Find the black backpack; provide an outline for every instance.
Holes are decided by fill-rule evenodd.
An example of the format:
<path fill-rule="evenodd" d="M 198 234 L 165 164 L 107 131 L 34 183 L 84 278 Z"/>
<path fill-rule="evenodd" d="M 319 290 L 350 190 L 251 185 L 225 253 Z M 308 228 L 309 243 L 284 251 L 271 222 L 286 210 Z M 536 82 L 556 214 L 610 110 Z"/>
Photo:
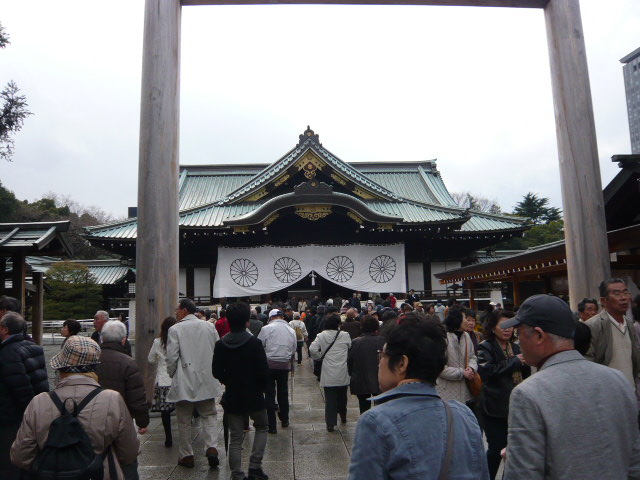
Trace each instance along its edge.
<path fill-rule="evenodd" d="M 65 405 L 69 398 L 63 403 L 55 392 L 49 393 L 51 399 L 62 415 L 51 422 L 47 440 L 43 448 L 38 454 L 32 465 L 29 478 L 33 480 L 103 480 L 103 455 L 95 454 L 89 438 L 77 416 L 87 404 L 97 396 L 104 389 L 97 387 L 84 398 L 78 406 L 72 399 L 73 407 L 73 412 L 68 412 Z M 113 460 L 110 454 L 110 467 Z M 105 454 L 110 453 L 110 446 Z"/>

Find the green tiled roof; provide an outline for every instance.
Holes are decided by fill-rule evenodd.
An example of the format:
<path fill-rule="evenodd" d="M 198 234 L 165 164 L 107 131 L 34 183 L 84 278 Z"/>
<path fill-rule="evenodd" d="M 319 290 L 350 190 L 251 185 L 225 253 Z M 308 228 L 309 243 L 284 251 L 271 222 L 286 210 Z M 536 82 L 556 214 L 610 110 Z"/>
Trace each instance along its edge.
<path fill-rule="evenodd" d="M 524 219 L 512 216 L 483 214 L 468 211 L 457 206 L 448 191 L 433 160 L 414 162 L 379 162 L 347 163 L 334 156 L 319 143 L 317 136 L 300 135 L 300 144 L 272 164 L 250 164 L 191 166 L 181 166 L 179 191 L 180 227 L 191 228 L 220 228 L 225 226 L 225 221 L 251 213 L 259 208 L 272 197 L 266 197 L 257 202 L 242 201 L 283 173 L 310 150 L 325 161 L 334 169 L 362 188 L 375 193 L 378 199 L 362 201 L 372 210 L 381 214 L 397 216 L 403 219 L 402 224 L 418 224 L 464 222 L 460 229 L 452 233 L 465 234 L 478 232 L 524 230 Z M 87 228 L 88 237 L 129 240 L 135 239 L 137 234 L 136 219 L 108 225 Z"/>
<path fill-rule="evenodd" d="M 383 187 L 364 175 L 357 169 L 335 156 L 330 152 L 322 147 L 313 137 L 307 137 L 279 160 L 268 166 L 258 174 L 249 182 L 220 200 L 219 204 L 226 204 L 238 201 L 247 196 L 252 192 L 260 188 L 271 180 L 286 170 L 295 162 L 304 155 L 307 151 L 311 150 L 336 170 L 343 174 L 356 184 L 373 191 L 379 195 L 389 200 L 399 200 L 398 196 L 393 192 Z"/>
<path fill-rule="evenodd" d="M 93 277 L 95 282 L 100 285 L 112 285 L 117 283 L 127 276 L 130 268 L 126 266 L 88 266 L 90 272 Z"/>

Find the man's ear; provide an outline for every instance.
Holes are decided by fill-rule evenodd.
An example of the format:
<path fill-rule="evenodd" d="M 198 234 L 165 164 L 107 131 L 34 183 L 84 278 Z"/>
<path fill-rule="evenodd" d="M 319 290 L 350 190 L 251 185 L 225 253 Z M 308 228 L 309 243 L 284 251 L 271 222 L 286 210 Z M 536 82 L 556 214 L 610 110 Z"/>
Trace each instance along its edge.
<path fill-rule="evenodd" d="M 402 355 L 400 361 L 396 364 L 395 369 L 396 373 L 407 376 L 406 375 L 406 373 L 408 369 L 409 361 L 407 355 Z"/>

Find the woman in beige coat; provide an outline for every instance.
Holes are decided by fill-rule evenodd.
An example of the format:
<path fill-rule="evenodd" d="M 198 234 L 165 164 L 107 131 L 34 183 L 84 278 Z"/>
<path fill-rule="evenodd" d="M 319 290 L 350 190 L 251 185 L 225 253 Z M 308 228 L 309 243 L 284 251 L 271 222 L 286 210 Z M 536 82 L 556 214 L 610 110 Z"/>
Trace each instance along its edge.
<path fill-rule="evenodd" d="M 472 379 L 477 373 L 477 359 L 472 341 L 467 332 L 462 330 L 463 310 L 456 308 L 450 308 L 449 313 L 445 320 L 445 324 L 447 331 L 447 364 L 438 378 L 436 388 L 438 393 L 443 400 L 456 400 L 466 404 L 472 397 L 464 379 Z"/>
<path fill-rule="evenodd" d="M 91 442 L 94 452 L 102 455 L 111 445 L 111 451 L 117 460 L 115 464 L 116 470 L 115 478 L 119 480 L 124 478 L 120 465 L 128 465 L 136 460 L 139 450 L 139 443 L 133 421 L 120 394 L 112 390 L 103 390 L 77 415 Z M 95 370 L 99 361 L 100 347 L 92 340 L 86 337 L 72 336 L 67 339 L 61 352 L 52 358 L 51 363 L 52 368 L 60 371 L 61 380 L 55 389 L 62 402 L 71 397 L 78 405 L 91 391 L 99 387 Z M 42 393 L 33 398 L 25 412 L 24 417 L 10 452 L 12 463 L 24 470 L 29 470 L 36 457 L 46 442 L 51 422 L 60 416 L 60 412 L 51 399 L 48 393 Z M 104 459 L 104 480 L 115 480 L 108 469 L 108 457 Z"/>

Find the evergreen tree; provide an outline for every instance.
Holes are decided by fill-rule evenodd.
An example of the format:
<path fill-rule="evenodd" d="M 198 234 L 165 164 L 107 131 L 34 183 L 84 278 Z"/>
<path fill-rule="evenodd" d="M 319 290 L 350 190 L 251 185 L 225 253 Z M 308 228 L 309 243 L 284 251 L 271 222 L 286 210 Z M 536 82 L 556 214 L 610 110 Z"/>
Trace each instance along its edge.
<path fill-rule="evenodd" d="M 540 197 L 532 192 L 528 192 L 519 203 L 518 202 L 514 208 L 514 214 L 520 216 L 527 217 L 531 223 L 536 225 L 545 224 L 562 219 L 561 218 L 561 210 L 555 207 L 549 207 L 549 199 L 545 197 Z"/>
<path fill-rule="evenodd" d="M 0 109 L 0 158 L 10 161 L 14 152 L 14 142 L 13 135 L 17 133 L 22 127 L 25 119 L 32 113 L 27 110 L 28 105 L 25 96 L 19 94 L 19 88 L 15 82 L 9 81 L 7 85 L 0 93 L 0 98 L 1 102 Z M 1 24 L 0 26 L 0 49 L 5 48 L 10 42 L 9 37 Z"/>
<path fill-rule="evenodd" d="M 44 300 L 44 315 L 47 320 L 61 320 L 69 318 L 90 318 L 100 309 L 103 302 L 102 289 L 95 281 L 86 265 L 66 261 L 53 264 L 46 274 L 46 281 L 49 288 L 45 293 Z"/>

